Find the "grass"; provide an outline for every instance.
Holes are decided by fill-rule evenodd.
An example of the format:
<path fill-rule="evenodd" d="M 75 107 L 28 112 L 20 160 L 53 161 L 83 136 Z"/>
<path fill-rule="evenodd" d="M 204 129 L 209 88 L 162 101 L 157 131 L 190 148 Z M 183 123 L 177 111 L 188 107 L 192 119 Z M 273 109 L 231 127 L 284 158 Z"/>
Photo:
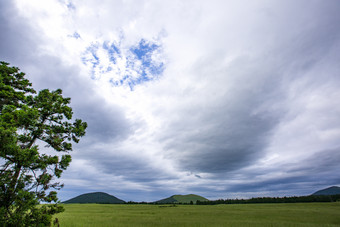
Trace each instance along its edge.
<path fill-rule="evenodd" d="M 61 227 L 78 226 L 152 226 L 252 226 L 340 226 L 340 202 L 335 203 L 309 203 L 287 204 L 244 204 L 222 205 L 179 205 L 175 206 L 147 205 L 114 205 L 92 204 L 64 204 L 65 212 L 57 215 Z"/>

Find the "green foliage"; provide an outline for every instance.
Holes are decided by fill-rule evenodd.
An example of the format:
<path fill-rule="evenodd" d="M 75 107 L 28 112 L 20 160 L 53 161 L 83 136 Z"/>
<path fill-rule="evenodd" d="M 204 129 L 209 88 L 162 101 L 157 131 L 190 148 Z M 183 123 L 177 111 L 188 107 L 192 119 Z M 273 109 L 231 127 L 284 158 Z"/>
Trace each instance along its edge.
<path fill-rule="evenodd" d="M 34 89 L 30 87 L 33 86 L 28 80 L 24 78 L 25 74 L 23 72 L 19 72 L 19 69 L 16 67 L 8 67 L 9 64 L 1 61 L 0 64 L 0 111 L 4 105 L 13 105 L 18 106 L 20 102 L 24 100 L 27 93 L 36 93 Z"/>
<path fill-rule="evenodd" d="M 64 98 L 60 89 L 55 91 L 43 90 L 37 94 L 28 80 L 24 78 L 25 74 L 15 67 L 9 67 L 8 63 L 0 62 L 0 178 L 0 224 L 7 226 L 15 226 L 50 225 L 52 215 L 63 210 L 60 205 L 52 204 L 37 206 L 40 202 L 50 203 L 58 202 L 57 191 L 64 186 L 54 180 L 60 178 L 63 171 L 67 169 L 72 158 L 69 153 L 72 149 L 72 142 L 79 143 L 79 138 L 85 135 L 86 123 L 78 119 L 70 123 L 73 113 L 70 105 L 70 98 Z M 53 154 L 39 151 L 38 141 L 58 152 Z"/>
<path fill-rule="evenodd" d="M 233 226 L 247 226 L 251 227 L 256 226 L 280 226 L 284 227 L 289 226 L 309 226 L 340 226 L 340 203 L 296 203 L 292 204 L 239 204 L 208 206 L 199 206 L 179 205 L 173 206 L 167 205 L 119 205 L 87 204 L 64 204 L 65 212 L 55 215 L 59 220 L 61 226 L 66 227 L 71 226 L 76 227 L 99 226 L 118 226 L 122 227 L 139 226 L 160 226 L 164 227 L 169 226 Z"/>

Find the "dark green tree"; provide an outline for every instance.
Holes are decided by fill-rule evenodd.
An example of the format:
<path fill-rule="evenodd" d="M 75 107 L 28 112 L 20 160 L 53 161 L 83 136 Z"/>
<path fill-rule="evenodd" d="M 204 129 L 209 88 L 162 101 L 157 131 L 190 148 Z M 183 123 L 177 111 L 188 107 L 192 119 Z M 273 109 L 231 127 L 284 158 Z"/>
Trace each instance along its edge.
<path fill-rule="evenodd" d="M 0 226 L 49 226 L 53 214 L 63 211 L 63 207 L 58 204 L 57 191 L 64 186 L 55 180 L 61 177 L 62 172 L 67 169 L 71 161 L 70 151 L 72 151 L 72 142 L 78 143 L 80 137 L 84 136 L 87 123 L 79 119 L 72 121 L 73 112 L 70 106 L 70 98 L 64 98 L 60 89 L 53 91 L 46 89 L 36 93 L 31 84 L 17 67 L 10 67 L 8 63 L 0 62 Z M 49 148 L 39 150 L 39 146 L 44 146 Z M 45 204 L 38 206 L 41 202 Z"/>

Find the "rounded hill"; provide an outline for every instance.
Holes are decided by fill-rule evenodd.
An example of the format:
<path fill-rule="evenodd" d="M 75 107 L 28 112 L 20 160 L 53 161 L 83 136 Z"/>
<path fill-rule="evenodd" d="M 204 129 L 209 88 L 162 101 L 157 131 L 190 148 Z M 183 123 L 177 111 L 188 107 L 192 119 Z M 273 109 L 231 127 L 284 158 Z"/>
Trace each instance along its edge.
<path fill-rule="evenodd" d="M 106 193 L 100 192 L 95 192 L 93 193 L 89 193 L 83 194 L 66 201 L 62 202 L 63 203 L 88 203 L 107 204 L 121 204 L 126 202 L 124 201 Z"/>
<path fill-rule="evenodd" d="M 324 189 L 318 191 L 312 194 L 313 195 L 335 195 L 340 194 L 340 187 L 336 186 L 334 186 Z"/>
<path fill-rule="evenodd" d="M 207 201 L 209 200 L 201 196 L 193 194 L 188 194 L 190 195 L 174 195 L 170 197 L 154 202 L 157 203 L 161 204 L 178 203 L 191 203 L 196 204 L 197 201 Z"/>

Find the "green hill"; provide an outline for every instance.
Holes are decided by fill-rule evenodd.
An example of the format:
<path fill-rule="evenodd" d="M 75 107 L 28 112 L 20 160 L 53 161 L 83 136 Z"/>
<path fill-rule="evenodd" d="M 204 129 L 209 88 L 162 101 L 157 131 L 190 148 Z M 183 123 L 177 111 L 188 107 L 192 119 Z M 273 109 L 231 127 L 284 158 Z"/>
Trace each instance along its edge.
<path fill-rule="evenodd" d="M 170 197 L 154 202 L 157 203 L 161 204 L 176 203 L 190 203 L 192 201 L 195 205 L 197 201 L 207 201 L 209 200 L 205 198 L 197 195 L 191 194 L 187 195 L 174 195 Z"/>
<path fill-rule="evenodd" d="M 106 193 L 100 192 L 96 192 L 92 193 L 89 193 L 83 194 L 66 201 L 62 202 L 63 203 L 88 203 L 107 204 L 121 204 L 126 202 L 124 201 L 119 199 L 114 196 L 110 195 Z"/>
<path fill-rule="evenodd" d="M 335 195 L 340 194 L 340 187 L 334 186 L 324 189 L 318 191 L 312 194 L 313 195 Z"/>

